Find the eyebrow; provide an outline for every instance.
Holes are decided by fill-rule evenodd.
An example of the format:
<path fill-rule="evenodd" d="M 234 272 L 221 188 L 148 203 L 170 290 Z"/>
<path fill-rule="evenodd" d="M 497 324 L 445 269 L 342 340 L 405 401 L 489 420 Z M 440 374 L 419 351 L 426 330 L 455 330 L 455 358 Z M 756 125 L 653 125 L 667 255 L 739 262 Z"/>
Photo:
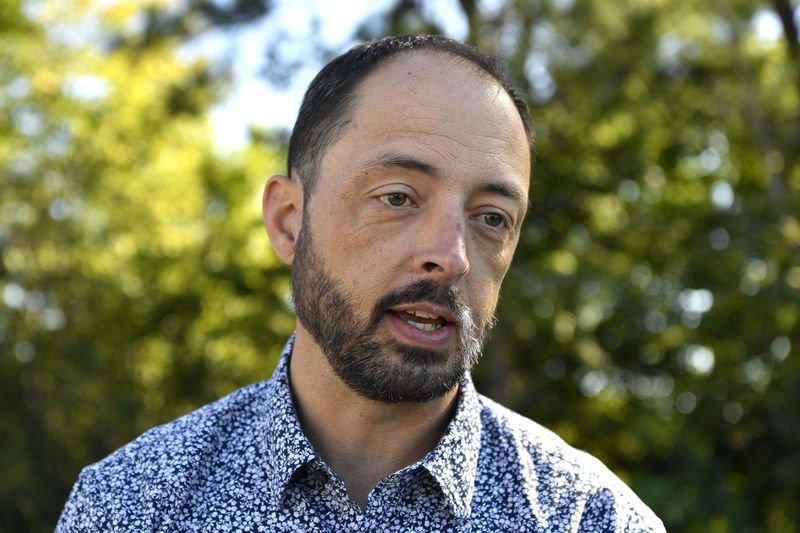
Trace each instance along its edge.
<path fill-rule="evenodd" d="M 483 193 L 493 194 L 505 197 L 515 201 L 522 207 L 522 215 L 524 216 L 529 206 L 529 199 L 516 187 L 510 186 L 504 183 L 498 182 L 488 182 L 482 184 L 477 187 L 477 191 Z"/>
<path fill-rule="evenodd" d="M 438 168 L 433 165 L 413 157 L 401 154 L 391 153 L 380 155 L 374 159 L 367 161 L 363 166 L 365 170 L 372 168 L 401 168 L 421 173 L 429 176 L 435 178 L 441 177 L 441 173 Z"/>
<path fill-rule="evenodd" d="M 361 167 L 363 173 L 375 168 L 381 169 L 400 168 L 409 170 L 423 174 L 435 179 L 441 179 L 442 173 L 436 166 L 411 156 L 395 153 L 385 153 L 365 162 Z M 476 192 L 496 195 L 511 199 L 520 205 L 522 209 L 522 217 L 526 213 L 530 203 L 528 197 L 517 187 L 505 183 L 494 181 L 489 181 L 478 185 Z"/>

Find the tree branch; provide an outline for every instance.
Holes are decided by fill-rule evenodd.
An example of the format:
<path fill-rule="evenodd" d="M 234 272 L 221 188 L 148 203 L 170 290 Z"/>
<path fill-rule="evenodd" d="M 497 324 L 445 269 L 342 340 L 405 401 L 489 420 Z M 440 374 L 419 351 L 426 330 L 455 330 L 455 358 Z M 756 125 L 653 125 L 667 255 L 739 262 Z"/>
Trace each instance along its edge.
<path fill-rule="evenodd" d="M 789 0 L 772 0 L 776 13 L 780 19 L 785 33 L 787 47 L 791 58 L 796 61 L 800 53 L 800 43 L 798 40 L 798 28 L 795 22 L 793 10 Z"/>

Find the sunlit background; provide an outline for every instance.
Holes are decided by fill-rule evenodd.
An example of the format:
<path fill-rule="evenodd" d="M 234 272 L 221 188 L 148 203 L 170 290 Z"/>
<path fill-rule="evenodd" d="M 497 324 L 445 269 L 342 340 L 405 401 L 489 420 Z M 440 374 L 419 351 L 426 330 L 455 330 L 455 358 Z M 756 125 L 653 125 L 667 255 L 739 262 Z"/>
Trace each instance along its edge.
<path fill-rule="evenodd" d="M 541 0 L 350 0 L 345 2 L 250 0 L 4 0 L 0 10 L 0 531 L 51 531 L 78 471 L 155 425 L 164 423 L 248 383 L 269 377 L 293 325 L 287 270 L 274 256 L 260 222 L 260 190 L 267 176 L 284 170 L 286 141 L 306 85 L 325 61 L 364 39 L 391 33 L 430 32 L 461 38 L 503 58 L 532 108 L 538 140 L 530 213 L 500 301 L 498 325 L 475 374 L 479 390 L 556 431 L 569 442 L 600 457 L 662 517 L 669 531 L 796 531 L 800 525 L 800 375 L 800 8 L 797 1 Z"/>

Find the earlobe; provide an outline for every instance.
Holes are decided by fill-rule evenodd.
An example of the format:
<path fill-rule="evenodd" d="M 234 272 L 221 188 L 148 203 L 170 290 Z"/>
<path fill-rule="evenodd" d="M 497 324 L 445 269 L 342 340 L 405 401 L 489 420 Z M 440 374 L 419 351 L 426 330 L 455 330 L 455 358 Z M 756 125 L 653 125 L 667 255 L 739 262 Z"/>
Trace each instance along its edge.
<path fill-rule="evenodd" d="M 302 186 L 299 179 L 294 179 L 281 175 L 275 175 L 268 180 L 265 186 L 262 199 L 262 212 L 264 224 L 274 249 L 279 257 L 287 264 L 291 266 L 293 262 L 296 244 L 302 222 L 303 201 Z"/>

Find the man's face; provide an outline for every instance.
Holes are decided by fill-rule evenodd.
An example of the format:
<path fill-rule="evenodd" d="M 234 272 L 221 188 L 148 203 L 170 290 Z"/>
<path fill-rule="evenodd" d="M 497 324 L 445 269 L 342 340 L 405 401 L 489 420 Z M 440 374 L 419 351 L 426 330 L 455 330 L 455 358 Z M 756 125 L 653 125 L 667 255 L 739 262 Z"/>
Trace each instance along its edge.
<path fill-rule="evenodd" d="M 320 165 L 319 178 L 304 213 L 293 266 L 293 291 L 299 323 L 298 336 L 306 331 L 322 349 L 336 374 L 355 391 L 378 401 L 428 401 L 442 396 L 453 388 L 477 358 L 496 305 L 501 282 L 511 262 L 527 203 L 530 164 L 529 151 L 522 123 L 510 98 L 494 80 L 454 56 L 414 51 L 379 66 L 358 88 L 353 116 L 344 134 L 326 150 Z"/>

